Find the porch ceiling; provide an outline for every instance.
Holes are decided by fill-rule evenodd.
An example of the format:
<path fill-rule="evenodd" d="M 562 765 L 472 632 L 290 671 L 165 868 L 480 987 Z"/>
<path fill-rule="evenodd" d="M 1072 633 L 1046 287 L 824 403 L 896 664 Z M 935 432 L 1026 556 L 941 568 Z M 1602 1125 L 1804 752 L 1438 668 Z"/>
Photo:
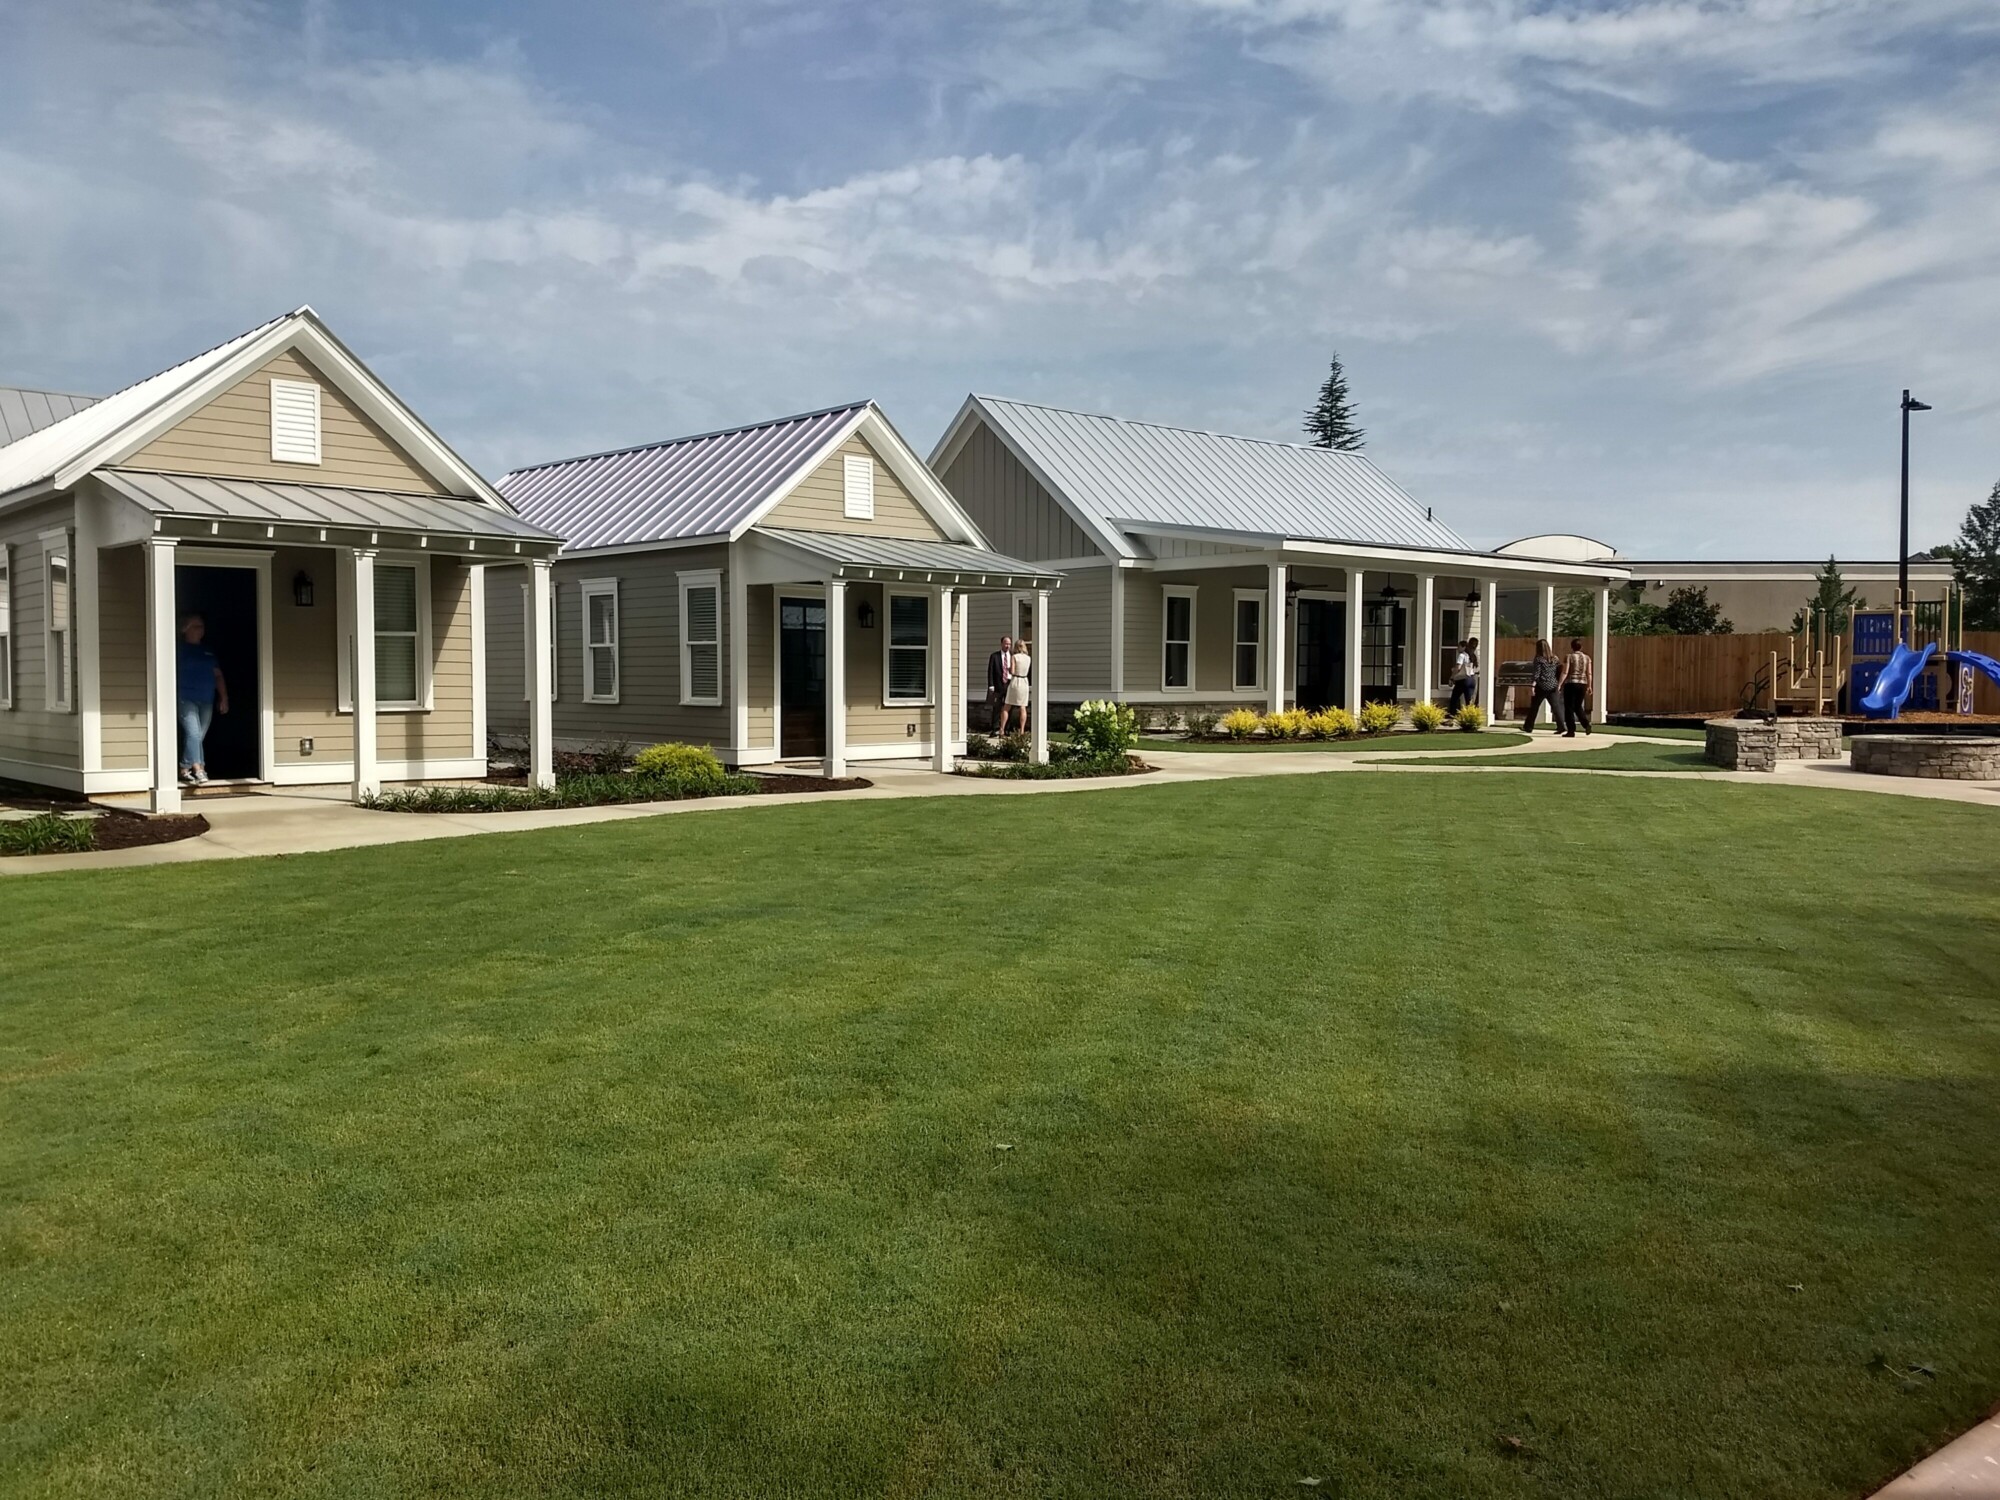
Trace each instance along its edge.
<path fill-rule="evenodd" d="M 921 582 L 964 588 L 1056 588 L 1063 576 L 1045 567 L 967 544 L 872 535 L 827 533 L 757 526 L 751 534 L 819 564 L 827 576 L 846 579 Z"/>
<path fill-rule="evenodd" d="M 141 508 L 157 521 L 179 521 L 207 527 L 226 540 L 244 539 L 220 529 L 224 524 L 259 528 L 284 540 L 327 540 L 335 532 L 385 545 L 432 538 L 448 540 L 474 552 L 548 556 L 560 545 L 557 537 L 509 513 L 474 500 L 333 486 L 109 469 L 96 475 L 109 491 Z"/>

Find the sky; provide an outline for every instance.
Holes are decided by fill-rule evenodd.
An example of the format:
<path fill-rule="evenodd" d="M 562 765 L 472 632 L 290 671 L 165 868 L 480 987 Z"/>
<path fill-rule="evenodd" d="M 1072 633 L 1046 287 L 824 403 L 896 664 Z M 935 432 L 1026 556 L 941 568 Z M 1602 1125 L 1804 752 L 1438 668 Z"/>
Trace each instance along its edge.
<path fill-rule="evenodd" d="M 2000 477 L 2000 4 L 1979 0 L 659 0 L 446 4 L 407 0 L 0 0 L 0 382 L 102 393 L 306 302 L 443 436 L 485 472 L 871 397 L 927 453 L 969 391 L 1291 441 L 1335 351 L 1345 364 L 1375 462 L 1476 544 L 1545 531 L 1584 531 L 1638 558 L 1894 556 L 1900 389 L 1935 406 L 1914 419 L 1913 544 L 1943 542 Z"/>

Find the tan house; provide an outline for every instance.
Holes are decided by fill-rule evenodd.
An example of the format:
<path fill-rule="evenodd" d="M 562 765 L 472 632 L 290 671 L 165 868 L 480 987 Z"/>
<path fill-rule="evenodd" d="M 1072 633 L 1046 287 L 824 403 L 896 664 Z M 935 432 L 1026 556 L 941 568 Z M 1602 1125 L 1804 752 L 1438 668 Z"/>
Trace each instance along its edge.
<path fill-rule="evenodd" d="M 496 729 L 524 731 L 523 627 L 540 625 L 552 643 L 553 717 L 557 744 L 685 742 L 709 746 L 733 767 L 807 761 L 835 778 L 853 761 L 925 757 L 944 770 L 964 745 L 965 727 L 951 707 L 967 679 L 966 599 L 1020 597 L 1036 640 L 1048 637 L 1057 571 L 995 553 L 984 535 L 871 401 L 746 426 L 525 468 L 502 477 L 498 488 L 525 519 L 565 537 L 548 596 L 539 602 L 518 571 L 488 573 L 489 700 Z M 1046 680 L 1037 674 L 1033 718 L 1036 758 L 1046 758 Z"/>
<path fill-rule="evenodd" d="M 557 540 L 523 520 L 306 309 L 302 308 L 100 400 L 11 389 L 0 400 L 0 645 L 0 777 L 90 794 L 146 792 L 155 811 L 180 807 L 176 664 L 182 620 L 198 612 L 227 685 L 230 713 L 216 715 L 205 742 L 208 773 L 219 782 L 256 785 L 347 784 L 358 798 L 386 782 L 483 776 L 487 735 L 481 573 L 490 563 L 534 563 L 545 577 Z M 546 781 L 550 755 L 545 717 L 534 769 Z"/>
<path fill-rule="evenodd" d="M 1544 636 L 1552 633 L 1557 589 L 1586 587 L 1604 597 L 1628 578 L 1623 564 L 1483 551 L 1472 547 L 1359 454 L 1176 428 L 976 395 L 969 397 L 932 455 L 931 467 L 997 548 L 1064 573 L 1064 608 L 1052 642 L 1050 692 L 1062 705 L 1097 697 L 1180 709 L 1355 706 L 1377 700 L 1408 702 L 1448 692 L 1459 640 L 1491 634 L 1501 588 L 1536 591 Z M 1001 595 L 975 599 L 970 617 L 975 642 L 1019 629 L 1025 598 Z M 1482 652 L 1479 702 L 1492 714 L 1497 653 Z M 1607 655 L 1601 629 L 1596 651 L 1599 715 L 1604 712 Z"/>

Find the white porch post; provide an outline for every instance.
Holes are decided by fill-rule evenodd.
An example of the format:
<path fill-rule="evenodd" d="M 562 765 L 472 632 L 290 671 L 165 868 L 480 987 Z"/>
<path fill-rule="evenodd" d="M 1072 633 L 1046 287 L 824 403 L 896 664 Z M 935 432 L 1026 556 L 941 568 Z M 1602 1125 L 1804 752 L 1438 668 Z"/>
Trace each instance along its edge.
<path fill-rule="evenodd" d="M 1539 588 L 1538 637 L 1550 642 L 1551 649 L 1554 649 L 1556 594 L 1555 585 L 1545 584 Z"/>
<path fill-rule="evenodd" d="M 845 603 L 845 581 L 837 577 L 826 584 L 825 750 L 824 775 L 830 780 L 846 776 Z"/>
<path fill-rule="evenodd" d="M 1497 672 L 1497 648 L 1499 620 L 1497 579 L 1489 577 L 1480 581 L 1481 609 L 1478 689 L 1480 705 L 1490 726 L 1494 715 Z"/>
<path fill-rule="evenodd" d="M 1109 637 L 1110 653 L 1109 690 L 1114 701 L 1123 702 L 1125 693 L 1125 570 L 1119 565 L 1120 560 L 1115 558 L 1110 561 L 1109 591 L 1111 616 Z"/>
<path fill-rule="evenodd" d="M 1048 760 L 1049 716 L 1048 712 L 1049 672 L 1049 590 L 1037 589 L 1033 597 L 1033 630 L 1031 665 L 1031 709 L 1032 761 L 1045 764 Z"/>
<path fill-rule="evenodd" d="M 1285 705 L 1285 605 L 1288 571 L 1284 564 L 1269 565 L 1267 572 L 1267 594 L 1263 625 L 1265 636 L 1268 703 L 1270 713 L 1283 712 Z"/>
<path fill-rule="evenodd" d="M 948 588 L 939 591 L 937 598 L 937 628 L 942 638 L 934 652 L 936 664 L 936 683 L 933 695 L 933 767 L 940 773 L 949 772 L 953 767 L 952 742 L 954 680 L 952 666 L 954 654 L 953 644 L 954 592 Z"/>
<path fill-rule="evenodd" d="M 953 637 L 957 677 L 955 688 L 959 695 L 955 719 L 959 720 L 960 738 L 969 732 L 969 701 L 970 697 L 969 656 L 969 612 L 968 595 L 962 592 L 954 595 Z"/>
<path fill-rule="evenodd" d="M 554 656 L 551 561 L 543 559 L 529 562 L 528 618 L 524 632 L 529 705 L 529 777 L 531 785 L 545 789 L 554 788 L 553 747 Z"/>
<path fill-rule="evenodd" d="M 1348 588 L 1346 619 L 1345 700 L 1344 705 L 1349 712 L 1358 715 L 1362 705 L 1363 682 L 1362 684 L 1365 574 L 1361 568 L 1349 567 L 1347 576 Z"/>
<path fill-rule="evenodd" d="M 349 597 L 352 602 L 352 633 L 345 645 L 350 655 L 353 748 L 351 787 L 356 802 L 381 791 L 378 757 L 376 667 L 374 644 L 375 616 L 375 552 L 367 549 L 349 549 L 346 555 L 349 572 Z"/>
<path fill-rule="evenodd" d="M 156 537 L 143 543 L 146 574 L 147 640 L 147 676 L 150 729 L 151 763 L 150 812 L 179 813 L 182 803 L 179 778 L 176 664 L 178 636 L 175 603 L 175 541 Z"/>
<path fill-rule="evenodd" d="M 1600 723 L 1608 723 L 1609 713 L 1607 690 L 1610 631 L 1609 622 L 1612 589 L 1606 584 L 1597 590 L 1594 626 L 1593 656 L 1594 700 L 1590 710 L 1592 716 Z"/>
<path fill-rule="evenodd" d="M 728 605 L 728 636 L 727 641 L 731 727 L 730 742 L 734 749 L 730 764 L 741 765 L 749 750 L 749 622 L 748 585 L 739 545 L 730 549 L 727 571 Z"/>
<path fill-rule="evenodd" d="M 1417 615 L 1415 688 L 1417 701 L 1430 702 L 1435 684 L 1437 659 L 1436 630 L 1435 575 L 1421 573 L 1416 576 L 1417 589 L 1414 606 Z"/>
<path fill-rule="evenodd" d="M 471 755 L 484 766 L 488 756 L 488 693 L 486 655 L 486 566 L 482 563 L 470 563 L 467 567 L 471 620 L 471 668 L 472 718 Z"/>
<path fill-rule="evenodd" d="M 99 576 L 99 506 L 95 496 L 79 497 L 71 536 L 72 628 L 75 645 L 74 697 L 80 733 L 80 767 L 87 785 L 91 774 L 102 770 L 101 664 L 100 632 L 102 604 Z"/>

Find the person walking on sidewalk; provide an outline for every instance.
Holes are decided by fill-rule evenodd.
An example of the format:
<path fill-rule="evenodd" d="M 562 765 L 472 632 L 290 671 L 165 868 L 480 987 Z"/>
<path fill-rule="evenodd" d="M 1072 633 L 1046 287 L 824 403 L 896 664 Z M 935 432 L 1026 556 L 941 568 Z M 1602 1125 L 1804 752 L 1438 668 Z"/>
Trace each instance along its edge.
<path fill-rule="evenodd" d="M 1478 638 L 1466 638 L 1460 642 L 1454 665 L 1449 711 L 1454 717 L 1464 706 L 1476 703 L 1478 698 Z"/>
<path fill-rule="evenodd" d="M 1563 732 L 1565 715 L 1560 696 L 1560 688 L 1562 661 L 1555 654 L 1548 639 L 1537 639 L 1533 664 L 1532 694 L 1523 727 L 1529 735 L 1534 732 L 1542 705 L 1547 702 L 1551 728 L 1559 733 Z"/>
<path fill-rule="evenodd" d="M 1565 737 L 1574 737 L 1580 726 L 1586 736 L 1592 732 L 1586 705 L 1593 682 L 1593 662 L 1584 650 L 1581 638 L 1572 638 L 1568 654 L 1563 663 L 1559 680 L 1563 699 Z"/>

